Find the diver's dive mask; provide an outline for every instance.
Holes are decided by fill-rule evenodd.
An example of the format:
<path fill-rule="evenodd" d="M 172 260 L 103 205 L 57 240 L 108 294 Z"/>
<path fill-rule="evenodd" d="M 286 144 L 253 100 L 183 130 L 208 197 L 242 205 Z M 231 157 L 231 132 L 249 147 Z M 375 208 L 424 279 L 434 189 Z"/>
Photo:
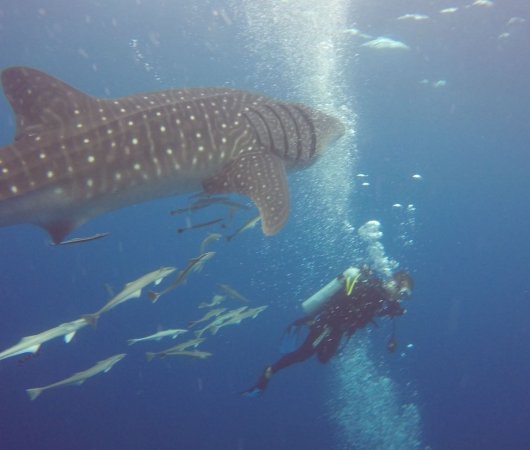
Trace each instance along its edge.
<path fill-rule="evenodd" d="M 414 282 L 410 275 L 406 272 L 402 271 L 396 273 L 389 282 L 385 286 L 389 291 L 393 299 L 398 301 L 402 299 L 411 295 L 414 287 Z"/>

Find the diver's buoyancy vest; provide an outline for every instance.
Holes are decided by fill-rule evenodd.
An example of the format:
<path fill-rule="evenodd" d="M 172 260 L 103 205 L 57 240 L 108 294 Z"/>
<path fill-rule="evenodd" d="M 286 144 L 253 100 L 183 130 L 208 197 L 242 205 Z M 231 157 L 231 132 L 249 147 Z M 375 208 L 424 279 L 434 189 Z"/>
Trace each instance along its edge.
<path fill-rule="evenodd" d="M 326 285 L 302 303 L 302 307 L 306 315 L 312 316 L 318 314 L 326 305 L 329 300 L 341 289 L 348 289 L 348 283 L 354 283 L 360 275 L 360 270 L 355 267 L 349 267 Z M 353 284 L 351 284 L 351 285 L 353 289 Z"/>

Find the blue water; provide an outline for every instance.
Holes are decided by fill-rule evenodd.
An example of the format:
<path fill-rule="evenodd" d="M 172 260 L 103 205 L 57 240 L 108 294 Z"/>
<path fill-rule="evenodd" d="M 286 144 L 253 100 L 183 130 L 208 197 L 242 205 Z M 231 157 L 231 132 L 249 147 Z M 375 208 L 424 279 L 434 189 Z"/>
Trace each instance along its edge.
<path fill-rule="evenodd" d="M 530 338 L 529 225 L 530 221 L 530 113 L 530 5 L 517 0 L 467 7 L 465 2 L 343 1 L 346 16 L 337 18 L 371 36 L 385 36 L 407 43 L 409 51 L 368 49 L 355 35 L 341 41 L 339 65 L 342 98 L 332 101 L 346 104 L 356 114 L 351 172 L 327 186 L 313 182 L 330 164 L 289 176 L 294 206 L 288 226 L 276 237 L 264 238 L 257 227 L 231 241 L 211 244 L 217 254 L 201 272 L 153 306 L 145 297 L 128 302 L 103 316 L 97 329 L 83 328 L 68 346 L 60 339 L 45 343 L 39 355 L 20 364 L 18 357 L 0 361 L 0 445 L 1 449 L 246 449 L 411 448 L 454 449 L 524 449 L 530 447 L 530 406 L 528 343 Z M 75 1 L 0 2 L 0 67 L 27 65 L 47 72 L 94 96 L 113 97 L 185 86 L 230 86 L 284 98 L 306 100 L 297 85 L 323 69 L 317 64 L 295 74 L 276 64 L 288 55 L 252 51 L 286 33 L 296 37 L 296 28 L 267 35 L 247 21 L 252 1 Z M 98 309 L 107 301 L 106 282 L 116 288 L 165 264 L 182 268 L 196 254 L 207 231 L 176 232 L 186 221 L 167 212 L 186 203 L 186 196 L 138 205 L 98 217 L 79 229 L 77 237 L 110 231 L 109 238 L 76 247 L 50 247 L 45 232 L 27 225 L 0 229 L 0 351 L 21 339 Z M 406 316 L 398 321 L 399 352 L 387 354 L 388 324 L 358 334 L 335 360 L 325 367 L 312 360 L 279 374 L 261 399 L 243 399 L 236 393 L 252 384 L 264 367 L 279 356 L 281 332 L 300 314 L 299 303 L 345 267 L 364 258 L 367 247 L 342 222 L 346 219 L 355 230 L 370 218 L 382 222 L 385 253 L 413 274 L 417 286 Z M 202 345 L 215 355 L 206 360 L 165 359 L 146 362 L 144 352 L 172 346 L 171 341 L 127 347 L 125 340 L 153 333 L 158 328 L 180 328 L 203 313 L 196 305 L 213 297 L 216 283 L 227 283 L 268 310 L 259 318 L 222 330 Z M 31 403 L 24 389 L 55 382 L 122 351 L 129 355 L 109 372 L 88 380 L 82 387 L 55 388 Z M 0 146 L 13 142 L 14 116 L 4 96 L 0 100 Z M 295 13 L 281 2 L 267 0 L 301 23 L 326 25 L 326 18 L 308 16 L 313 0 Z M 349 200 L 322 194 L 335 186 L 348 186 Z M 219 217 L 224 210 L 214 208 L 192 217 L 198 222 Z M 310 58 L 315 49 L 293 43 L 292 55 Z M 428 14 L 431 20 L 414 22 L 395 18 L 407 13 Z M 260 23 L 274 28 L 271 11 L 264 7 Z M 237 226 L 254 215 L 253 210 L 237 216 Z M 458 5 L 455 13 L 439 14 L 440 9 Z M 369 186 L 362 186 L 358 173 L 368 174 Z M 513 16 L 527 20 L 508 25 Z"/>

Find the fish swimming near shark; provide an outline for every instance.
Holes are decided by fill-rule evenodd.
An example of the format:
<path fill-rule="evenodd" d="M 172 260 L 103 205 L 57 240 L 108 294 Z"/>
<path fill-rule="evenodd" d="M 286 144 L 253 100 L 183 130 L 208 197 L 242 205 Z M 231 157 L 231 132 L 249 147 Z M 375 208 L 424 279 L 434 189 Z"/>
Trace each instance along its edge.
<path fill-rule="evenodd" d="M 152 302 L 157 302 L 160 297 L 165 294 L 171 291 L 181 285 L 186 283 L 187 277 L 192 273 L 196 272 L 200 272 L 204 266 L 204 264 L 214 256 L 216 252 L 207 252 L 202 254 L 197 257 L 190 259 L 187 266 L 182 270 L 178 273 L 176 280 L 164 290 L 159 292 L 151 291 L 147 294 Z"/>
<path fill-rule="evenodd" d="M 158 285 L 163 279 L 173 273 L 177 269 L 173 267 L 164 267 L 146 274 L 135 280 L 126 284 L 122 291 L 121 291 L 112 298 L 101 308 L 97 312 L 90 314 L 86 314 L 81 317 L 92 326 L 96 326 L 98 320 L 101 315 L 102 314 L 114 308 L 124 302 L 131 299 L 140 297 L 144 288 L 149 285 L 152 284 Z"/>
<path fill-rule="evenodd" d="M 188 322 L 188 328 L 191 328 L 198 324 L 209 320 L 214 317 L 218 316 L 227 310 L 227 308 L 217 308 L 209 311 L 200 318 L 199 319 Z"/>
<path fill-rule="evenodd" d="M 79 330 L 87 325 L 87 322 L 83 319 L 77 319 L 77 320 L 61 324 L 53 328 L 35 335 L 24 337 L 15 345 L 1 352 L 0 353 L 0 360 L 26 353 L 35 353 L 39 351 L 42 344 L 58 337 L 63 336 L 65 342 L 70 343 L 74 336 Z"/>
<path fill-rule="evenodd" d="M 171 211 L 170 212 L 171 215 L 176 215 L 184 213 L 189 213 L 215 205 L 222 205 L 231 208 L 231 207 L 239 209 L 247 210 L 251 208 L 247 205 L 246 205 L 233 201 L 226 197 L 205 196 L 207 197 L 200 197 L 186 208 L 178 208 Z"/>
<path fill-rule="evenodd" d="M 220 315 L 217 315 L 214 320 L 201 329 L 195 331 L 196 338 L 202 338 L 202 337 L 206 331 L 210 331 L 213 335 L 213 329 L 217 330 L 223 326 L 226 322 L 230 321 L 235 317 L 239 315 L 244 311 L 248 309 L 247 305 L 239 308 L 227 311 Z"/>
<path fill-rule="evenodd" d="M 83 371 L 78 372 L 65 379 L 43 387 L 27 389 L 26 391 L 31 400 L 34 400 L 41 395 L 43 391 L 54 388 L 69 385 L 75 385 L 80 386 L 88 379 L 103 372 L 105 373 L 111 370 L 114 365 L 126 356 L 126 354 L 118 354 L 98 362 L 92 367 Z"/>
<path fill-rule="evenodd" d="M 185 356 L 192 357 L 200 359 L 204 359 L 212 356 L 212 353 L 203 351 L 196 351 L 198 350 L 190 351 L 183 350 L 181 351 L 167 351 L 156 353 L 150 352 L 146 352 L 146 357 L 149 362 L 156 357 L 164 358 L 168 356 Z"/>
<path fill-rule="evenodd" d="M 200 246 L 200 250 L 201 254 L 205 253 L 206 249 L 206 247 L 210 245 L 213 242 L 217 241 L 222 238 L 222 235 L 218 233 L 209 233 L 207 237 L 203 239 Z"/>
<path fill-rule="evenodd" d="M 340 120 L 304 105 L 278 101 L 253 93 L 225 88 L 181 89 L 110 99 L 92 97 L 45 73 L 27 67 L 12 67 L 2 71 L 1 79 L 4 92 L 16 115 L 16 134 L 12 144 L 0 149 L 0 226 L 30 223 L 45 228 L 54 243 L 59 243 L 71 232 L 92 218 L 116 209 L 162 197 L 203 190 L 207 194 L 237 193 L 251 198 L 261 212 L 263 233 L 274 236 L 285 224 L 289 216 L 290 202 L 286 171 L 304 168 L 316 161 L 323 151 L 344 134 L 345 128 Z"/>
<path fill-rule="evenodd" d="M 224 284 L 218 283 L 217 286 L 220 289 L 228 296 L 234 299 L 244 303 L 249 303 L 250 301 L 249 300 L 227 284 Z"/>
<path fill-rule="evenodd" d="M 199 309 L 205 308 L 209 308 L 217 305 L 221 303 L 226 300 L 226 296 L 215 294 L 212 299 L 210 303 L 205 302 L 201 302 L 198 306 Z"/>
<path fill-rule="evenodd" d="M 195 229 L 199 229 L 212 226 L 212 225 L 219 224 L 223 228 L 227 226 L 223 224 L 222 223 L 224 219 L 223 218 L 219 218 L 213 220 L 201 223 L 195 224 L 192 225 L 191 222 L 188 226 L 179 228 L 177 229 L 177 233 L 181 234 L 182 233 L 186 231 Z"/>
<path fill-rule="evenodd" d="M 74 238 L 57 243 L 53 243 L 49 244 L 53 246 L 62 245 L 62 246 L 69 245 L 74 245 L 78 244 L 85 243 L 101 239 L 109 235 L 108 231 L 105 233 L 100 233 L 90 236 L 78 238 Z"/>
<path fill-rule="evenodd" d="M 227 241 L 231 241 L 234 238 L 242 233 L 251 229 L 255 227 L 257 223 L 261 220 L 261 216 L 258 215 L 257 217 L 251 219 L 238 229 L 232 234 L 225 237 Z"/>
<path fill-rule="evenodd" d="M 263 306 L 250 309 L 246 309 L 238 313 L 231 316 L 224 320 L 219 323 L 212 323 L 209 329 L 211 334 L 215 335 L 222 328 L 231 325 L 238 325 L 244 320 L 250 318 L 254 319 L 263 311 L 269 307 L 267 306 Z"/>
<path fill-rule="evenodd" d="M 180 335 L 187 332 L 189 330 L 181 329 L 170 329 L 166 330 L 163 330 L 151 335 L 144 337 L 140 338 L 128 339 L 128 345 L 132 345 L 138 342 L 151 341 L 159 341 L 166 337 L 172 337 L 170 338 L 175 339 Z"/>

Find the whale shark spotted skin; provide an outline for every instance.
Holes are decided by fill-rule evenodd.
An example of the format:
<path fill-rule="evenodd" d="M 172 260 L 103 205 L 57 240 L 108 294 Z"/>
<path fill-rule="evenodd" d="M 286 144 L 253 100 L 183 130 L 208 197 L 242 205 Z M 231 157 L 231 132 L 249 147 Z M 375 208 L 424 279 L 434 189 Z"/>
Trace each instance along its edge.
<path fill-rule="evenodd" d="M 49 75 L 31 68 L 13 67 L 2 71 L 1 78 L 4 91 L 16 115 L 17 128 L 14 142 L 0 150 L 0 226 L 31 223 L 44 228 L 55 243 L 61 242 L 68 234 L 93 217 L 115 209 L 161 197 L 202 190 L 209 194 L 236 193 L 250 197 L 260 210 L 263 232 L 267 235 L 276 234 L 288 220 L 290 204 L 286 170 L 306 167 L 346 131 L 343 124 L 335 118 L 303 105 L 277 101 L 252 93 L 224 88 L 184 89 L 134 95 L 117 99 L 103 99 L 90 96 Z"/>

